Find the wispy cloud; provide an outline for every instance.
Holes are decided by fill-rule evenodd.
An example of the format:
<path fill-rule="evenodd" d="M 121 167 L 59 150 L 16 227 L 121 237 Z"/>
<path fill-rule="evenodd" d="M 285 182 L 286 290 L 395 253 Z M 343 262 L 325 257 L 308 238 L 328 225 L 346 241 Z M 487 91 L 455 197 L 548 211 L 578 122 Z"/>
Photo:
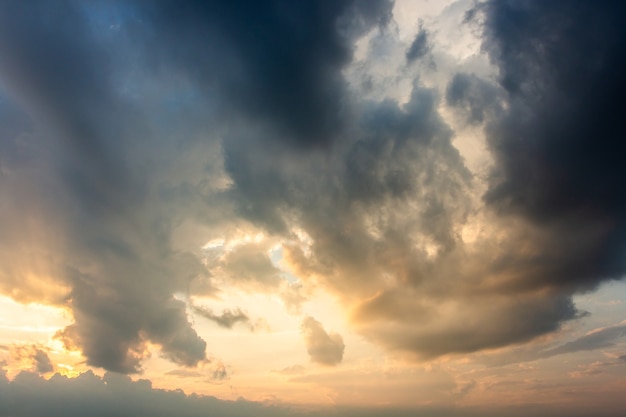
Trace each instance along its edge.
<path fill-rule="evenodd" d="M 221 314 L 216 314 L 209 308 L 202 306 L 193 305 L 192 310 L 203 317 L 216 323 L 218 326 L 230 329 L 237 323 L 249 323 L 250 319 L 239 307 L 234 310 L 224 309 Z"/>

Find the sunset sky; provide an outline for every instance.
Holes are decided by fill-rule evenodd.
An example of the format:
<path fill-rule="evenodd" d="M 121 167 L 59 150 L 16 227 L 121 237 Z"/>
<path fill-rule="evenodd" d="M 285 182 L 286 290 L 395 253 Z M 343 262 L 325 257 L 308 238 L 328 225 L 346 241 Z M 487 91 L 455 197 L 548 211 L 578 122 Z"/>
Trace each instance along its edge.
<path fill-rule="evenodd" d="M 394 417 L 565 416 L 624 417 L 626 408 L 626 4 L 620 0 L 334 0 L 124 1 L 0 0 L 0 417 L 45 416 L 387 416 Z"/>

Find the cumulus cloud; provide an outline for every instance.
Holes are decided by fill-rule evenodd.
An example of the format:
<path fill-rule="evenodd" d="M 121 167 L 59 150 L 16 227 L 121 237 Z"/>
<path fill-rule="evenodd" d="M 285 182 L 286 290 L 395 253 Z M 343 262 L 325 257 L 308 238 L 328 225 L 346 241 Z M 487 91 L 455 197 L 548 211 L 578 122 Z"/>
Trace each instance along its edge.
<path fill-rule="evenodd" d="M 623 176 L 621 165 L 613 156 L 621 152 L 619 104 L 623 88 L 623 55 L 620 51 L 624 36 L 617 21 L 626 13 L 622 4 L 612 3 L 596 7 L 584 2 L 537 4 L 530 2 L 486 2 L 477 8 L 484 34 L 483 46 L 499 70 L 498 83 L 462 72 L 451 78 L 446 93 L 447 103 L 459 109 L 470 124 L 483 125 L 495 163 L 483 201 L 487 204 L 474 219 L 480 231 L 468 241 L 452 234 L 453 249 L 420 265 L 429 265 L 422 286 L 413 284 L 381 289 L 355 309 L 354 318 L 363 333 L 382 344 L 426 358 L 449 352 L 467 352 L 522 342 L 559 329 L 562 323 L 586 315 L 574 306 L 571 297 L 575 292 L 595 289 L 600 283 L 624 276 L 623 248 L 624 240 L 622 189 L 616 181 Z M 457 224 L 470 225 L 457 217 Z"/>
<path fill-rule="evenodd" d="M 151 191 L 145 184 L 141 168 L 132 159 L 139 157 L 136 138 L 147 135 L 138 113 L 115 85 L 110 56 L 81 11 L 68 2 L 23 4 L 11 2 L 3 4 L 0 47 L 7 58 L 1 66 L 3 83 L 13 104 L 17 103 L 30 122 L 20 133 L 2 141 L 3 146 L 26 155 L 26 159 L 3 158 L 2 188 L 11 195 L 11 203 L 2 206 L 3 229 L 7 231 L 2 241 L 2 284 L 6 293 L 18 286 L 17 298 L 26 301 L 39 298 L 36 287 L 52 289 L 42 300 L 66 305 L 72 309 L 75 323 L 59 334 L 68 347 L 80 349 L 91 365 L 121 372 L 137 372 L 145 352 L 145 341 L 150 340 L 161 347 L 165 355 L 180 364 L 193 365 L 205 358 L 206 343 L 197 336 L 186 317 L 184 304 L 171 297 L 174 290 L 183 288 L 193 271 L 193 256 L 171 250 L 163 240 L 171 230 L 161 211 L 146 209 Z"/>
<path fill-rule="evenodd" d="M 193 366 L 206 359 L 206 342 L 197 335 L 185 312 L 185 303 L 172 297 L 176 291 L 215 291 L 199 249 L 198 238 L 184 230 L 208 227 L 216 234 L 238 222 L 233 212 L 247 210 L 225 191 L 231 181 L 223 166 L 235 163 L 229 150 L 225 159 L 219 138 L 224 131 L 246 119 L 298 148 L 329 143 L 340 125 L 345 85 L 340 71 L 351 59 L 351 42 L 373 26 L 387 24 L 391 3 L 384 1 L 360 2 L 319 2 L 307 5 L 278 2 L 179 5 L 174 2 L 95 4 L 87 8 L 63 1 L 52 3 L 40 1 L 26 5 L 15 2 L 2 4 L 0 39 L 2 88 L 1 180 L 3 193 L 0 285 L 3 291 L 21 301 L 41 301 L 70 307 L 75 323 L 57 334 L 68 348 L 81 350 L 89 365 L 125 373 L 139 372 L 149 344 L 159 345 L 164 356 L 181 365 Z M 224 271 L 234 278 L 274 286 L 278 281 L 268 257 L 241 248 L 225 256 Z M 195 95 L 177 88 L 176 79 L 194 87 Z"/>
<path fill-rule="evenodd" d="M 304 319 L 301 325 L 301 330 L 303 334 L 308 354 L 312 361 L 325 365 L 337 365 L 342 361 L 345 348 L 342 336 L 336 333 L 327 333 L 320 322 L 309 316 Z"/>

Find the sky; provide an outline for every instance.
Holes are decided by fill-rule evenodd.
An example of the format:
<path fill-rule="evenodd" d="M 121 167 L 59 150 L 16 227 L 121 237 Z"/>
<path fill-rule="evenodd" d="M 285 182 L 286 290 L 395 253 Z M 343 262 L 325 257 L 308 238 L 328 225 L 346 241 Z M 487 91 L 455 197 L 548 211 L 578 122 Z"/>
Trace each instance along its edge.
<path fill-rule="evenodd" d="M 626 406 L 626 176 L 623 101 L 626 94 L 626 5 L 618 0 L 342 0 L 120 1 L 9 0 L 0 2 L 0 417 L 45 416 L 414 416 L 445 417 L 502 416 L 623 417 Z"/>

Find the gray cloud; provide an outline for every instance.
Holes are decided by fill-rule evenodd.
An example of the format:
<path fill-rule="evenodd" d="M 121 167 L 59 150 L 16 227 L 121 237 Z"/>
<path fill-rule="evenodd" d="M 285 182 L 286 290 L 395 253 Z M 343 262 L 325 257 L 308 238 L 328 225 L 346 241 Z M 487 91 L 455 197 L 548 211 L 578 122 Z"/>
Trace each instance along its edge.
<path fill-rule="evenodd" d="M 237 323 L 248 323 L 250 320 L 248 316 L 239 308 L 234 310 L 224 309 L 221 314 L 215 314 L 211 309 L 201 306 L 196 306 L 192 306 L 192 310 L 203 317 L 216 323 L 218 326 L 230 329 Z"/>
<path fill-rule="evenodd" d="M 223 171 L 220 142 L 206 134 L 243 118 L 271 129 L 292 144 L 310 146 L 328 143 L 340 127 L 344 87 L 341 70 L 351 59 L 351 41 L 371 27 L 388 22 L 391 3 L 383 1 L 359 2 L 329 2 L 295 6 L 291 2 L 242 4 L 195 3 L 183 8 L 173 2 L 95 4 L 87 8 L 63 1 L 52 3 L 40 1 L 25 5 L 13 2 L 2 4 L 0 39 L 1 63 L 3 135 L 1 164 L 3 193 L 1 258 L 2 290 L 23 301 L 42 300 L 71 307 L 75 323 L 58 334 L 69 348 L 82 350 L 89 365 L 126 373 L 140 371 L 147 341 L 160 346 L 164 355 L 180 365 L 193 366 L 206 358 L 206 343 L 196 333 L 186 315 L 184 303 L 172 298 L 174 292 L 190 290 L 216 291 L 203 265 L 196 240 L 178 232 L 183 226 L 208 225 L 218 232 L 232 220 L 230 197 L 222 193 L 229 176 Z M 279 282 L 269 259 L 241 248 L 226 256 L 224 270 L 237 279 L 273 286 Z M 187 80 L 199 94 L 187 94 L 173 88 L 168 73 Z M 237 114 L 222 124 L 215 122 L 225 114 Z M 29 276 L 43 277 L 25 286 Z M 290 36 L 296 28 L 302 36 Z"/>
<path fill-rule="evenodd" d="M 406 59 L 409 64 L 416 60 L 421 58 L 428 53 L 431 48 L 427 31 L 420 24 L 420 28 L 410 46 L 406 52 Z"/>
<path fill-rule="evenodd" d="M 478 306 L 473 304 L 477 298 L 460 295 L 441 302 L 448 302 L 453 309 L 462 312 L 462 317 L 446 317 L 442 319 L 436 316 L 438 309 L 432 300 L 426 300 L 417 294 L 383 294 L 360 307 L 356 320 L 363 333 L 380 343 L 394 349 L 414 354 L 420 359 L 431 359 L 446 353 L 466 353 L 528 341 L 539 335 L 559 330 L 561 322 L 575 318 L 579 314 L 568 297 L 562 298 L 529 296 L 512 302 L 500 297 L 486 297 L 490 304 Z M 382 301 L 382 296 L 388 300 Z"/>
<path fill-rule="evenodd" d="M 463 110 L 468 121 L 472 123 L 482 123 L 487 119 L 491 120 L 502 112 L 501 108 L 502 94 L 496 86 L 472 74 L 458 73 L 450 81 L 446 90 L 446 101 L 449 105 Z"/>
<path fill-rule="evenodd" d="M 40 349 L 35 349 L 35 354 L 34 352 L 33 358 L 37 372 L 42 373 L 53 372 L 54 368 L 50 359 L 47 353 Z"/>
<path fill-rule="evenodd" d="M 81 350 L 91 365 L 121 372 L 138 372 L 147 340 L 161 346 L 163 353 L 174 361 L 186 365 L 193 365 L 205 358 L 206 343 L 197 336 L 186 316 L 184 304 L 171 297 L 175 290 L 184 289 L 189 278 L 197 272 L 188 267 L 201 263 L 191 255 L 174 251 L 167 242 L 171 229 L 162 204 L 158 209 L 148 209 L 148 201 L 156 202 L 140 165 L 150 163 L 137 138 L 143 138 L 149 133 L 136 108 L 117 86 L 113 66 L 114 54 L 106 52 L 110 46 L 96 36 L 85 15 L 70 2 L 35 2 L 28 5 L 12 2 L 3 4 L 0 47 L 7 58 L 0 69 L 9 96 L 31 122 L 26 130 L 2 141 L 25 155 L 26 159 L 4 160 L 5 172 L 1 180 L 12 201 L 2 207 L 7 233 L 3 238 L 3 285 L 10 293 L 13 286 L 20 286 L 26 300 L 36 294 L 31 288 L 50 288 L 55 297 L 52 301 L 72 308 L 75 323 L 59 334 L 67 345 Z M 41 281 L 24 278 L 30 276 L 46 277 Z"/>
<path fill-rule="evenodd" d="M 626 86 L 622 75 L 626 66 L 622 51 L 626 34 L 621 23 L 626 13 L 624 5 L 618 2 L 595 4 L 583 1 L 529 2 L 494 2 L 480 6 L 485 32 L 484 47 L 499 70 L 499 82 L 506 95 L 507 110 L 487 125 L 488 142 L 497 162 L 484 200 L 502 215 L 523 217 L 547 232 L 534 244 L 546 255 L 543 261 L 551 264 L 549 273 L 526 280 L 527 287 L 552 287 L 589 290 L 607 280 L 621 278 L 626 270 L 623 255 L 626 227 L 625 208 L 626 198 L 620 178 L 624 177 L 623 165 L 617 156 L 624 151 L 621 105 Z"/>
<path fill-rule="evenodd" d="M 235 248 L 223 257 L 223 271 L 230 276 L 233 281 L 237 282 L 242 286 L 251 286 L 254 288 L 277 288 L 281 280 L 279 276 L 279 271 L 273 264 L 267 253 L 266 248 L 253 244 L 244 244 Z"/>
<path fill-rule="evenodd" d="M 48 355 L 47 349 L 41 346 L 33 345 L 14 345 L 12 346 L 0 346 L 0 349 L 5 350 L 10 352 L 13 360 L 30 362 L 33 365 L 31 369 L 41 374 L 48 373 L 54 371 L 54 366 Z"/>
<path fill-rule="evenodd" d="M 346 141 L 331 154 L 319 153 L 302 154 L 249 139 L 233 140 L 226 145 L 226 169 L 233 180 L 232 194 L 245 218 L 294 242 L 293 228 L 303 229 L 312 242 L 305 252 L 301 242 L 284 245 L 284 259 L 287 267 L 304 281 L 320 284 L 333 291 L 355 308 L 353 318 L 357 329 L 368 338 L 393 350 L 407 352 L 417 358 L 431 358 L 450 353 L 464 353 L 529 341 L 538 336 L 559 330 L 561 323 L 581 316 L 570 299 L 571 292 L 533 293 L 531 281 L 550 275 L 569 248 L 551 245 L 541 254 L 528 249 L 539 239 L 549 238 L 541 228 L 521 222 L 513 224 L 489 211 L 482 213 L 472 200 L 474 180 L 451 142 L 452 132 L 438 113 L 439 99 L 436 91 L 423 87 L 415 80 L 408 102 L 402 104 L 390 99 L 354 103 L 352 126 Z M 489 224 L 493 231 L 478 234 L 474 243 L 465 242 L 460 231 L 472 222 Z M 475 82 L 469 92 L 479 91 L 487 85 Z M 481 116 L 486 120 L 498 112 L 485 110 Z M 490 99 L 479 95 L 475 107 Z"/>
<path fill-rule="evenodd" d="M 301 325 L 301 330 L 303 334 L 308 353 L 312 361 L 325 365 L 336 365 L 342 361 L 345 347 L 342 337 L 336 333 L 327 333 L 320 322 L 309 316 L 304 319 Z"/>
<path fill-rule="evenodd" d="M 181 391 L 170 391 L 153 389 L 150 381 L 142 380 L 135 382 L 124 376 L 108 373 L 102 378 L 88 372 L 72 379 L 56 375 L 46 381 L 35 374 L 22 372 L 11 382 L 3 376 L 0 380 L 0 397 L 3 401 L 0 406 L 0 416 L 76 416 L 88 414 L 96 416 L 109 416 L 115 414 L 130 416 L 148 415 L 161 416 L 175 415 L 190 416 L 198 416 L 211 414 L 230 416 L 240 416 L 253 414 L 264 416 L 288 415 L 288 411 L 243 400 L 237 402 L 221 401 L 213 397 L 195 396 L 187 396 Z"/>
<path fill-rule="evenodd" d="M 279 137 L 292 144 L 313 147 L 327 144 L 335 138 L 343 122 L 343 104 L 346 87 L 340 70 L 351 61 L 351 41 L 376 25 L 386 25 L 390 18 L 392 2 L 387 0 L 361 1 L 323 1 L 293 5 L 290 1 L 228 2 L 198 2 L 183 9 L 174 1 L 161 1 L 145 6 L 147 21 L 143 26 L 148 26 L 158 36 L 143 48 L 160 48 L 159 65 L 177 65 L 210 94 L 217 94 L 229 103 L 224 110 L 228 112 L 233 110 L 252 119 L 257 124 L 273 123 L 278 131 Z"/>
<path fill-rule="evenodd" d="M 180 390 L 153 389 L 149 380 L 133 381 L 123 375 L 107 373 L 101 378 L 88 371 L 75 378 L 68 378 L 58 374 L 47 380 L 34 373 L 22 372 L 10 381 L 0 373 L 0 416 L 31 417 L 83 416 L 87 414 L 97 417 L 101 416 L 122 415 L 130 417 L 150 415 L 158 417 L 175 415 L 185 417 L 215 415 L 236 417 L 253 415 L 262 416 L 289 416 L 298 415 L 314 417 L 321 416 L 357 416 L 361 417 L 387 415 L 394 417 L 425 416 L 452 417 L 471 416 L 500 416 L 504 414 L 517 417 L 532 414 L 539 417 L 555 417 L 566 414 L 576 417 L 585 417 L 591 414 L 587 407 L 566 408 L 529 404 L 522 407 L 483 407 L 479 410 L 469 407 L 425 407 L 406 408 L 384 407 L 322 407 L 314 412 L 285 406 L 247 401 L 241 398 L 236 401 L 226 401 L 203 395 L 187 395 Z M 619 417 L 623 410 L 616 404 L 606 404 L 602 407 L 594 406 L 593 415 L 601 417 Z"/>
<path fill-rule="evenodd" d="M 226 367 L 223 363 L 219 362 L 213 371 L 212 375 L 212 379 L 218 381 L 223 381 L 228 379 L 229 377 Z"/>
<path fill-rule="evenodd" d="M 429 295 L 403 287 L 381 290 L 357 308 L 354 316 L 363 333 L 388 346 L 427 358 L 446 352 L 471 351 L 525 341 L 560 328 L 561 323 L 583 316 L 570 301 L 573 293 L 594 289 L 604 281 L 623 277 L 624 218 L 621 164 L 613 157 L 621 152 L 620 95 L 624 85 L 621 74 L 624 61 L 620 51 L 625 37 L 618 22 L 625 12 L 623 5 L 614 2 L 597 6 L 584 2 L 520 3 L 495 1 L 485 3 L 477 8 L 483 19 L 484 47 L 500 71 L 499 85 L 470 74 L 458 74 L 450 80 L 446 93 L 447 103 L 458 108 L 471 123 L 483 125 L 496 163 L 483 201 L 488 204 L 481 220 L 499 233 L 482 232 L 472 244 L 463 244 L 453 237 L 450 252 L 428 263 Z M 441 310 L 457 310 L 458 320 L 441 320 Z M 444 281 L 449 283 L 447 296 L 441 295 Z M 448 274 L 457 275 L 458 279 L 449 279 Z M 485 301 L 490 307 L 478 305 Z"/>

